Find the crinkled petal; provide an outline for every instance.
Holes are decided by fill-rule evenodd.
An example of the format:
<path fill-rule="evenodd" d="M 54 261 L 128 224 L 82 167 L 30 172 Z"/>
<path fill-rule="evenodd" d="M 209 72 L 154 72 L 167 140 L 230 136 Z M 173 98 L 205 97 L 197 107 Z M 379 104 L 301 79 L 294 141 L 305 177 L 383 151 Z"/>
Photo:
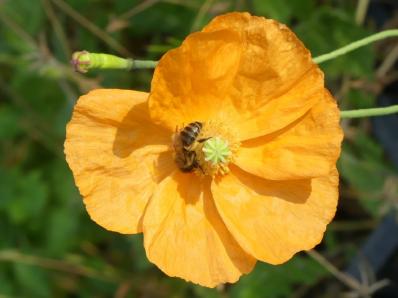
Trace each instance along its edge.
<path fill-rule="evenodd" d="M 229 230 L 241 246 L 254 257 L 265 262 L 273 264 L 279 264 L 288 260 L 299 251 L 311 249 L 321 241 L 326 226 L 334 216 L 338 199 L 338 171 L 334 168 L 328 176 L 304 180 L 273 181 L 267 180 L 251 175 L 236 167 L 232 167 L 231 173 L 212 183 L 212 191 L 217 209 Z"/>
<path fill-rule="evenodd" d="M 309 178 L 327 175 L 334 166 L 340 154 L 340 150 L 343 134 L 339 124 L 339 110 L 334 100 L 328 91 L 324 91 L 322 100 L 317 103 L 306 115 L 282 130 L 269 135 L 242 142 L 240 149 L 235 159 L 235 163 L 240 167 L 246 171 L 266 179 L 276 180 Z"/>
<path fill-rule="evenodd" d="M 254 259 L 245 253 L 229 233 L 216 210 L 210 191 L 210 180 L 202 181 L 192 174 L 186 174 L 176 171 L 173 175 L 166 178 L 159 185 L 149 203 L 146 210 L 143 223 L 145 248 L 149 260 L 154 263 L 163 271 L 170 276 L 176 276 L 204 286 L 213 287 L 221 283 L 234 282 L 244 273 L 251 271 L 255 263 Z"/>
<path fill-rule="evenodd" d="M 151 85 L 151 91 L 149 101 L 150 111 L 152 118 L 170 129 L 174 129 L 178 125 L 186 124 L 196 121 L 205 121 L 209 119 L 214 119 L 216 114 L 222 109 L 224 102 L 237 70 L 242 47 L 239 35 L 230 30 L 221 30 L 216 32 L 204 33 L 194 33 L 188 36 L 179 48 L 167 52 L 161 59 L 155 70 Z"/>
<path fill-rule="evenodd" d="M 154 120 L 171 129 L 178 125 L 194 121 L 219 120 L 226 123 L 240 140 L 250 139 L 274 132 L 288 125 L 306 113 L 319 99 L 319 95 L 324 89 L 323 74 L 312 61 L 310 53 L 293 33 L 285 26 L 273 20 L 251 16 L 247 13 L 231 13 L 215 18 L 203 31 L 190 35 L 180 47 L 165 54 L 157 67 L 153 77 L 151 95 L 149 101 L 151 114 Z"/>
<path fill-rule="evenodd" d="M 170 135 L 150 122 L 147 106 L 148 93 L 124 90 L 107 90 L 95 90 L 79 98 L 74 110 L 72 118 L 67 127 L 65 146 L 66 159 L 72 171 L 88 212 L 91 218 L 106 229 L 122 233 L 134 233 L 141 232 L 141 220 L 145 206 L 152 193 L 157 181 L 173 170 L 173 158 L 170 149 Z"/>

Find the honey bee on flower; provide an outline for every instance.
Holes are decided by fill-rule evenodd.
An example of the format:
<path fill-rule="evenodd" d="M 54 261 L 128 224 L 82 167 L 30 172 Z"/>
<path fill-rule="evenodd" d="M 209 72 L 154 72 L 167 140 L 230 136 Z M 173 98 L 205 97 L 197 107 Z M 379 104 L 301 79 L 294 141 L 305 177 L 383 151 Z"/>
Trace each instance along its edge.
<path fill-rule="evenodd" d="M 338 198 L 338 174 L 335 166 L 343 136 L 339 123 L 339 111 L 333 98 L 325 88 L 323 74 L 311 58 L 309 51 L 287 27 L 273 20 L 252 16 L 247 13 L 231 13 L 214 18 L 202 31 L 189 35 L 180 47 L 165 53 L 155 70 L 150 93 L 127 90 L 105 89 L 95 90 L 79 98 L 67 129 L 65 154 L 89 214 L 94 221 L 108 230 L 128 234 L 143 233 L 147 258 L 166 273 L 204 286 L 213 287 L 223 283 L 237 281 L 241 275 L 250 272 L 258 260 L 272 264 L 279 264 L 287 261 L 297 252 L 310 249 L 320 242 L 327 225 L 334 216 Z"/>
<path fill-rule="evenodd" d="M 194 122 L 189 124 L 180 131 L 177 131 L 174 136 L 174 140 L 175 158 L 176 163 L 180 170 L 184 172 L 191 172 L 199 168 L 203 171 L 199 162 L 197 158 L 198 154 L 197 154 L 196 150 L 200 144 L 207 140 L 202 138 L 198 139 L 198 137 L 203 126 L 201 122 Z"/>

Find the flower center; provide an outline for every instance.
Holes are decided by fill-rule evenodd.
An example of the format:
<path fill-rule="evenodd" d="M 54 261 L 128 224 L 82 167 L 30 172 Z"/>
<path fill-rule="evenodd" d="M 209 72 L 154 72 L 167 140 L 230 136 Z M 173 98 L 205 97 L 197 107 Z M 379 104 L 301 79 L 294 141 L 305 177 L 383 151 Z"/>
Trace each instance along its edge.
<path fill-rule="evenodd" d="M 208 121 L 206 122 L 192 122 L 180 130 L 177 130 L 174 136 L 175 160 L 178 166 L 182 172 L 194 172 L 199 176 L 209 175 L 213 177 L 217 175 L 223 175 L 229 172 L 228 166 L 239 147 L 239 143 L 232 132 L 222 123 L 214 121 Z"/>

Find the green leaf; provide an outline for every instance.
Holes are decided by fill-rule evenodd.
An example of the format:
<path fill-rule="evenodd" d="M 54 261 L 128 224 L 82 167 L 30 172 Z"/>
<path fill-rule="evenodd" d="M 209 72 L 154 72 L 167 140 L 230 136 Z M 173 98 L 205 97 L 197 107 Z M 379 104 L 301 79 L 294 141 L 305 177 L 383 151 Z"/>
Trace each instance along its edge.
<path fill-rule="evenodd" d="M 132 266 L 138 271 L 144 271 L 150 268 L 153 268 L 154 265 L 148 261 L 145 251 L 143 243 L 143 238 L 142 234 L 138 234 L 140 235 L 135 235 L 131 237 L 129 237 L 129 243 L 131 243 L 133 250 L 134 256 L 133 254 L 133 259 Z"/>
<path fill-rule="evenodd" d="M 343 100 L 350 108 L 351 109 L 363 109 L 375 107 L 375 100 L 376 102 L 375 96 L 369 93 L 365 92 L 361 90 L 350 90 L 345 96 Z"/>
<path fill-rule="evenodd" d="M 76 186 L 73 178 L 72 173 L 65 160 L 57 159 L 46 167 L 46 179 L 51 183 L 52 187 L 51 191 L 55 199 L 60 205 L 65 206 L 71 206 L 74 208 L 74 212 L 78 211 L 79 214 L 83 213 L 81 201 L 81 197 Z"/>
<path fill-rule="evenodd" d="M 52 255 L 57 256 L 61 256 L 75 246 L 78 239 L 76 239 L 78 226 L 79 222 L 74 209 L 60 208 L 54 208 L 55 210 L 50 214 L 50 218 L 48 224 L 46 242 L 47 240 L 47 251 Z"/>
<path fill-rule="evenodd" d="M 189 33 L 192 22 L 195 18 L 197 11 L 195 11 L 186 5 L 176 5 L 171 3 L 161 2 L 160 1 L 150 9 L 144 10 L 143 12 L 136 15 L 129 20 L 129 33 L 134 36 L 138 37 L 142 37 L 146 35 L 152 38 L 160 36 L 165 33 L 176 38 L 184 38 Z M 161 20 L 161 26 L 159 26 L 159 20 Z M 135 28 L 140 28 L 140 30 L 133 29 Z"/>
<path fill-rule="evenodd" d="M 12 222 L 16 224 L 21 224 L 31 219 L 37 219 L 42 213 L 48 197 L 48 190 L 47 185 L 43 182 L 39 171 L 32 171 L 26 174 L 24 174 L 18 170 L 12 170 L 6 173 L 0 169 L 0 188 L 0 194 L 4 195 L 2 198 L 2 202 L 0 205 L 0 209 L 3 208 Z M 1 178 L 8 176 L 8 178 L 2 179 Z"/>
<path fill-rule="evenodd" d="M 32 5 L 32 2 L 23 0 L 13 0 L 11 1 L 6 1 L 3 3 L 1 3 L 1 9 L 15 22 L 29 34 L 34 35 L 40 31 L 44 22 L 44 11 L 39 3 Z"/>
<path fill-rule="evenodd" d="M 253 0 L 253 4 L 256 14 L 277 20 L 283 23 L 287 23 L 293 12 L 293 7 L 290 5 L 288 0 L 269 1 L 267 0 Z"/>
<path fill-rule="evenodd" d="M 41 268 L 29 265 L 18 263 L 14 263 L 13 268 L 16 280 L 17 284 L 18 282 L 19 295 L 26 297 L 50 297 L 50 290 L 49 285 L 50 285 L 47 274 Z"/>
<path fill-rule="evenodd" d="M 313 14 L 316 11 L 315 0 L 289 0 L 288 2 L 291 7 L 292 11 L 292 16 L 295 17 L 301 21 L 307 20 L 309 16 Z"/>
<path fill-rule="evenodd" d="M 1 284 L 0 291 L 0 297 L 3 297 L 14 296 L 15 290 L 15 284 L 13 280 L 12 276 L 10 276 L 9 267 L 8 265 L 2 264 L 0 267 L 0 280 Z"/>
<path fill-rule="evenodd" d="M 358 197 L 361 204 L 368 212 L 374 216 L 380 216 L 381 207 L 386 204 L 384 192 L 385 181 L 390 177 L 396 175 L 391 166 L 385 162 L 383 154 L 383 148 L 368 136 L 359 132 L 353 142 L 349 143 L 345 142 L 342 148 L 342 152 L 338 164 L 339 171 L 343 179 L 349 183 L 349 187 L 355 192 Z"/>
<path fill-rule="evenodd" d="M 197 297 L 210 298 L 219 298 L 223 297 L 223 295 L 215 289 L 212 289 L 199 286 L 193 286 L 194 292 Z"/>
<path fill-rule="evenodd" d="M 314 0 L 280 0 L 276 1 L 264 0 L 253 0 L 253 8 L 256 15 L 265 16 L 263 17 L 274 19 L 287 24 L 291 23 L 293 18 L 302 19 L 308 19 L 308 16 L 312 14 L 315 8 Z"/>
<path fill-rule="evenodd" d="M 11 139 L 12 139 L 21 134 L 23 131 L 19 122 L 19 116 L 18 112 L 14 109 L 12 105 L 4 105 L 0 106 L 0 140 Z"/>

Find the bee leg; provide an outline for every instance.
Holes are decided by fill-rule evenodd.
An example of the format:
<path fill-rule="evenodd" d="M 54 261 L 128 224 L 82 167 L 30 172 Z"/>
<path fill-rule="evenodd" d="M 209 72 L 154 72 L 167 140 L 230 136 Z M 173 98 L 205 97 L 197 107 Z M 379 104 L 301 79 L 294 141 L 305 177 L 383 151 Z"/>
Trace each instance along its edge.
<path fill-rule="evenodd" d="M 201 171 L 204 176 L 205 174 L 205 173 L 202 167 L 200 167 L 202 166 L 196 163 L 196 165 Z"/>
<path fill-rule="evenodd" d="M 207 138 L 203 138 L 198 140 L 197 142 L 202 143 L 212 138 L 213 137 L 209 137 Z"/>
<path fill-rule="evenodd" d="M 190 151 L 190 153 L 188 157 L 189 157 L 189 161 L 188 163 L 191 165 L 192 169 L 199 168 L 204 175 L 205 173 L 203 169 L 196 159 L 196 153 L 194 151 Z M 188 159 L 186 160 L 188 161 Z"/>
<path fill-rule="evenodd" d="M 196 153 L 193 151 L 187 151 L 185 155 L 185 164 L 188 170 L 191 171 L 196 167 Z"/>

